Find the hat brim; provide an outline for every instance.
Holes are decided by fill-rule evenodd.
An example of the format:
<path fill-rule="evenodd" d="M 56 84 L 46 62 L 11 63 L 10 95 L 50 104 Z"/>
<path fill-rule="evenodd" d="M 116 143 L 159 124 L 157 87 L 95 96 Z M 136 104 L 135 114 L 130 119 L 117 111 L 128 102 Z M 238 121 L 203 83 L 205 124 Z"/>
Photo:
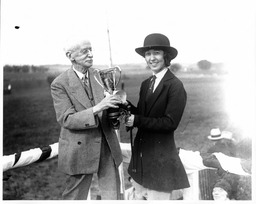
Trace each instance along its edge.
<path fill-rule="evenodd" d="M 221 135 L 218 137 L 213 137 L 210 135 L 209 134 L 208 139 L 213 140 L 225 139 L 234 140 L 234 138 L 232 138 L 232 132 L 226 131 L 222 131 Z"/>
<path fill-rule="evenodd" d="M 177 49 L 173 48 L 175 47 L 163 46 L 148 46 L 146 47 L 140 47 L 135 49 L 136 52 L 143 57 L 145 57 L 145 52 L 151 49 L 162 50 L 168 53 L 171 61 L 173 59 L 177 56 L 178 52 Z"/>

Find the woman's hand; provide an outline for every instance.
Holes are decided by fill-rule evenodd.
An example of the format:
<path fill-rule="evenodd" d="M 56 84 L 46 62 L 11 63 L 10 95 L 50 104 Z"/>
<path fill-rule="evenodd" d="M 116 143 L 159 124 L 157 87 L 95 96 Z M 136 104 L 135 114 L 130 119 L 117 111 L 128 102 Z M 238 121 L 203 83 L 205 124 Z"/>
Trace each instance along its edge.
<path fill-rule="evenodd" d="M 130 116 L 126 118 L 125 122 L 125 126 L 129 127 L 133 127 L 134 121 L 134 115 L 133 114 L 131 115 Z"/>

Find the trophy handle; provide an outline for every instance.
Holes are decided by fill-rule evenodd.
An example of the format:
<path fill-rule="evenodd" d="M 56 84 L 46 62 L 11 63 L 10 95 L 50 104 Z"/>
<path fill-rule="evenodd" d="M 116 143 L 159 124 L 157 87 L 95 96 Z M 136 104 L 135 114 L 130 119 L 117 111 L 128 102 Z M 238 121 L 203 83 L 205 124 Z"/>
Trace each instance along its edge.
<path fill-rule="evenodd" d="M 120 81 L 121 77 L 121 68 L 119 66 L 115 66 L 113 69 L 116 71 L 114 72 L 118 71 L 119 73 L 119 78 L 116 82 L 115 80 L 115 88 L 117 86 Z"/>
<path fill-rule="evenodd" d="M 104 89 L 103 83 L 101 79 L 100 75 L 99 71 L 100 73 L 100 70 L 95 68 L 94 71 L 94 77 L 98 84 Z M 96 77 L 95 71 L 96 73 L 97 71 L 97 75 Z M 97 76 L 99 77 L 99 81 L 97 77 Z"/>

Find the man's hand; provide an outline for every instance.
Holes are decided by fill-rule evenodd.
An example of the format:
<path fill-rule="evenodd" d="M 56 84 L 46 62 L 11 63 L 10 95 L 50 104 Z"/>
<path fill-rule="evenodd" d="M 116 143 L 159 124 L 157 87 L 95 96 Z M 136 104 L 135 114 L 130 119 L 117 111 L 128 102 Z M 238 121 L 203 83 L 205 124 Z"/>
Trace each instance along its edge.
<path fill-rule="evenodd" d="M 99 103 L 93 107 L 93 113 L 96 114 L 106 109 L 111 108 L 118 108 L 118 105 L 116 104 L 121 104 L 122 102 L 120 96 L 116 95 L 106 95 L 106 97 Z"/>

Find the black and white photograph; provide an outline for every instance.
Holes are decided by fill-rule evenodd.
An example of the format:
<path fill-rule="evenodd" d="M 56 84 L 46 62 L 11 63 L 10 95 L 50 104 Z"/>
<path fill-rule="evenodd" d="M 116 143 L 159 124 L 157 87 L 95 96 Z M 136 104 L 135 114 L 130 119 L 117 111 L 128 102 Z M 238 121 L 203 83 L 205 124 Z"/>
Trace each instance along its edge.
<path fill-rule="evenodd" d="M 195 203 L 206 201 L 246 201 L 253 204 L 256 200 L 255 183 L 256 89 L 256 6 L 254 0 L 73 0 L 1 0 L 0 51 L 2 89 L 1 112 L 1 156 L 2 172 L 1 199 L 2 203 L 32 201 L 36 203 L 82 200 L 95 202 L 108 201 L 131 201 L 138 200 L 153 201 L 157 200 Z"/>

